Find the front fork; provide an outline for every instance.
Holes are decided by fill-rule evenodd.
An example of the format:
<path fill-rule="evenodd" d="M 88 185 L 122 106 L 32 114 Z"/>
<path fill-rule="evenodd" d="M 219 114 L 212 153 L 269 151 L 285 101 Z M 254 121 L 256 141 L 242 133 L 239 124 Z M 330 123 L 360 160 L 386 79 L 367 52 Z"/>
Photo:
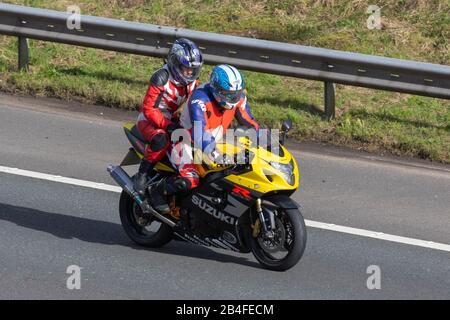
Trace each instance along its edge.
<path fill-rule="evenodd" d="M 262 230 L 264 233 L 264 237 L 267 238 L 272 239 L 274 236 L 274 231 L 272 231 L 276 228 L 275 223 L 275 216 L 273 212 L 272 211 L 268 211 L 264 212 L 262 208 L 262 201 L 259 197 L 256 201 L 256 209 L 258 216 L 259 219 L 256 220 L 253 231 L 253 237 L 257 237 L 260 231 L 260 226 L 262 226 Z"/>

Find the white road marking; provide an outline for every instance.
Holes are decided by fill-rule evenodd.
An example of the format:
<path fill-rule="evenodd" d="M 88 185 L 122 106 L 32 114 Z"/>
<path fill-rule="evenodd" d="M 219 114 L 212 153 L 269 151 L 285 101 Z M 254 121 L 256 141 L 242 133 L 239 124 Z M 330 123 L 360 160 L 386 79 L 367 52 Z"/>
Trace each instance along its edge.
<path fill-rule="evenodd" d="M 31 171 L 8 167 L 0 166 L 0 172 L 9 174 L 22 176 L 34 178 L 44 180 L 62 183 L 72 185 L 85 187 L 102 190 L 116 192 L 120 192 L 123 190 L 118 186 L 108 185 L 103 183 L 99 183 L 88 181 L 71 178 L 61 176 Z"/>
<path fill-rule="evenodd" d="M 355 228 L 332 224 L 309 220 L 305 220 L 306 226 L 316 228 L 354 235 L 371 238 L 404 244 L 450 252 L 450 245 L 441 243 L 405 237 L 362 229 Z M 62 176 L 43 173 L 2 166 L 0 166 L 0 173 L 4 173 L 28 177 L 50 181 L 72 185 L 96 189 L 119 193 L 123 190 L 120 187 L 101 183 L 64 177 Z"/>
<path fill-rule="evenodd" d="M 405 237 L 389 234 L 350 227 L 314 221 L 309 220 L 305 220 L 305 224 L 310 227 L 333 231 L 355 235 L 389 241 L 404 244 L 439 250 L 443 251 L 450 252 L 450 245 L 436 242 L 417 239 Z"/>

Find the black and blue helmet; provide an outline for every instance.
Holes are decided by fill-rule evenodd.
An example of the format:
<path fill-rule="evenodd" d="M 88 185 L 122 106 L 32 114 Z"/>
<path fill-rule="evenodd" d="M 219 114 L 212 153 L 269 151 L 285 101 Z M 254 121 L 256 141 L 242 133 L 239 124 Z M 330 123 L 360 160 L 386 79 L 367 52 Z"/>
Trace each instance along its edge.
<path fill-rule="evenodd" d="M 167 64 L 174 79 L 182 84 L 187 85 L 194 81 L 199 77 L 203 61 L 202 55 L 199 49 L 195 43 L 185 38 L 181 38 L 176 40 L 169 51 Z"/>

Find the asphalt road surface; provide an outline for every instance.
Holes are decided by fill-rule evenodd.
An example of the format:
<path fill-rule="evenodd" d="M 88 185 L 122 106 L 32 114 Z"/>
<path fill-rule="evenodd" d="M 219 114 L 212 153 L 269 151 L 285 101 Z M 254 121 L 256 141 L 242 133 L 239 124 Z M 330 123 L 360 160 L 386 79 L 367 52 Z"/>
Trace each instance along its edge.
<path fill-rule="evenodd" d="M 290 148 L 301 165 L 301 186 L 292 197 L 302 205 L 304 218 L 308 221 L 361 229 L 368 233 L 375 231 L 412 240 L 412 244 L 396 241 L 394 236 L 384 240 L 318 227 L 308 227 L 308 242 L 304 256 L 294 268 L 282 273 L 262 269 L 252 255 L 202 247 L 175 241 L 157 250 L 139 247 L 133 244 L 122 230 L 118 213 L 119 193 L 13 174 L 0 171 L 0 299 L 450 299 L 450 167 L 427 162 L 375 156 L 316 145 L 289 143 Z M 127 150 L 128 143 L 121 127 L 122 121 L 134 119 L 136 113 L 56 101 L 0 95 L 0 168 L 13 168 L 114 185 L 105 168 L 110 163 L 119 163 Z M 72 265 L 81 267 L 81 288 L 72 290 L 67 288 L 67 268 Z M 367 289 L 368 278 L 372 276 L 370 265 L 380 270 L 380 289 Z M 415 239 L 430 241 L 430 249 L 413 243 Z"/>

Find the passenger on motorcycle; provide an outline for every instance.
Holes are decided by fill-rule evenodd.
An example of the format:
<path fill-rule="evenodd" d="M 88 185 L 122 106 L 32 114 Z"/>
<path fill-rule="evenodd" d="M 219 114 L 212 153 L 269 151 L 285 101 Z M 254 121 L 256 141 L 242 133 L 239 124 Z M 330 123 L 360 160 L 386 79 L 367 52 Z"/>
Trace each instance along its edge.
<path fill-rule="evenodd" d="M 163 180 L 153 185 L 149 189 L 152 206 L 161 213 L 166 213 L 170 211 L 166 196 L 181 192 L 187 191 L 197 186 L 199 182 L 199 173 L 193 159 L 192 141 L 195 147 L 202 151 L 214 163 L 223 163 L 223 155 L 215 147 L 216 142 L 220 141 L 234 119 L 241 125 L 259 130 L 259 126 L 252 115 L 249 106 L 244 90 L 244 79 L 239 70 L 229 65 L 220 65 L 214 67 L 210 77 L 210 81 L 196 89 L 189 99 L 187 107 L 183 109 L 180 119 L 182 127 L 188 130 L 190 141 L 176 142 L 172 146 L 170 161 L 178 170 L 179 174 Z"/>
<path fill-rule="evenodd" d="M 141 163 L 139 170 L 134 179 L 134 189 L 141 194 L 145 194 L 145 190 L 147 182 L 147 173 L 152 169 L 153 165 L 162 159 L 166 153 L 170 145 L 170 138 L 172 131 L 178 127 L 178 121 L 179 115 L 176 111 L 185 103 L 194 90 L 198 85 L 198 80 L 203 62 L 202 55 L 197 46 L 191 41 L 184 38 L 180 38 L 175 41 L 170 50 L 168 55 L 167 62 L 163 67 L 154 72 L 150 79 L 150 83 L 146 94 L 144 98 L 142 108 L 137 120 L 137 128 L 148 143 L 145 150 L 144 158 Z"/>

